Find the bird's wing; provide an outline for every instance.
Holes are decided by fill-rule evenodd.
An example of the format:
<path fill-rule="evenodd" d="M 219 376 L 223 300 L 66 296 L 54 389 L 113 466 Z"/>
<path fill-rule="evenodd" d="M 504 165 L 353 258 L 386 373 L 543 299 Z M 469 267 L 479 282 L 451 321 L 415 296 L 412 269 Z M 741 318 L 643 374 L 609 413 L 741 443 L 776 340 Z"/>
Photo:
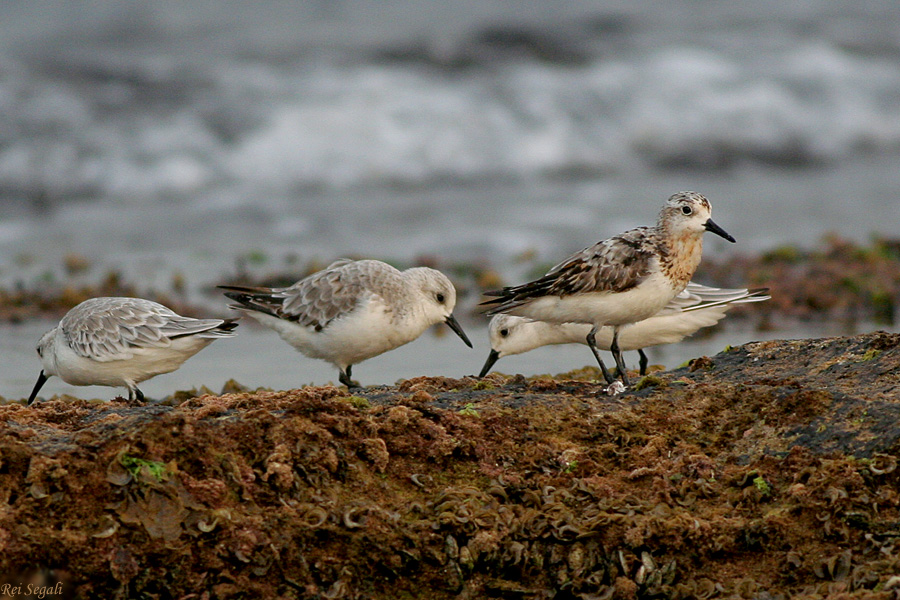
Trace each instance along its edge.
<path fill-rule="evenodd" d="M 195 319 L 181 316 L 162 305 L 147 300 L 127 298 L 98 298 L 92 303 L 78 307 L 66 315 L 60 325 L 69 346 L 79 355 L 103 362 L 131 358 L 135 348 L 156 348 L 169 346 L 172 339 L 192 335 L 205 335 L 209 337 L 219 337 L 229 334 L 225 331 L 215 332 L 227 322 L 219 319 Z"/>
<path fill-rule="evenodd" d="M 660 313 L 683 312 L 706 309 L 715 306 L 757 302 L 770 299 L 767 288 L 740 289 L 736 288 L 717 288 L 690 282 L 686 288 L 680 293 L 663 309 Z"/>
<path fill-rule="evenodd" d="M 502 312 L 541 296 L 565 296 L 574 294 L 598 292 L 622 292 L 639 285 L 651 272 L 658 250 L 651 240 L 651 228 L 641 227 L 600 242 L 573 255 L 553 268 L 543 277 L 528 283 L 486 293 L 499 298 L 482 303 L 486 305 L 495 305 L 490 309 L 489 314 Z"/>
<path fill-rule="evenodd" d="M 360 302 L 377 294 L 387 280 L 399 278 L 399 271 L 385 264 L 375 261 L 358 261 L 340 260 L 323 270 L 313 274 L 286 288 L 254 288 L 235 286 L 218 286 L 226 290 L 226 295 L 240 303 L 238 307 L 262 312 L 320 330 L 336 319 L 351 312 Z"/>

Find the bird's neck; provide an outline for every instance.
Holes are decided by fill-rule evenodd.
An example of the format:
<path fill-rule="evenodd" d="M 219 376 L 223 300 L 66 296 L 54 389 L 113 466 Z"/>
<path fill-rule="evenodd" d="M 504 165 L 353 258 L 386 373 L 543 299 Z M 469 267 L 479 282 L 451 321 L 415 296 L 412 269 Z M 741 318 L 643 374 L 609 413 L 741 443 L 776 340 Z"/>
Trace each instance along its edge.
<path fill-rule="evenodd" d="M 674 281 L 676 286 L 679 290 L 684 288 L 693 276 L 700 262 L 702 255 L 702 236 L 691 233 L 685 233 L 677 236 L 665 236 L 661 245 L 661 265 L 663 270 L 670 279 Z"/>

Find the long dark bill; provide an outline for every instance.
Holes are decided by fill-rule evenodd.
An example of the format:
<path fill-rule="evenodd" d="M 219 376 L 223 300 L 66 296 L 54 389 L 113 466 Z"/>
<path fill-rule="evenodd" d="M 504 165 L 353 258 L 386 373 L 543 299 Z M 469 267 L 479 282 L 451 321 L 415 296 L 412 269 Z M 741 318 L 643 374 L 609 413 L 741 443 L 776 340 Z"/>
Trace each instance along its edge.
<path fill-rule="evenodd" d="M 704 226 L 706 230 L 716 234 L 732 243 L 737 242 L 734 238 L 723 229 L 715 223 L 712 219 L 708 219 Z"/>
<path fill-rule="evenodd" d="M 472 344 L 463 330 L 453 315 L 452 314 L 446 318 L 445 322 L 464 342 L 468 347 L 473 348 Z"/>
<path fill-rule="evenodd" d="M 48 379 L 43 370 L 42 370 L 34 387 L 31 393 L 27 402 L 27 405 L 31 405 L 34 401 L 39 391 Z"/>
<path fill-rule="evenodd" d="M 485 376 L 490 370 L 499 358 L 499 353 L 496 349 L 492 349 L 478 377 L 481 378 Z"/>

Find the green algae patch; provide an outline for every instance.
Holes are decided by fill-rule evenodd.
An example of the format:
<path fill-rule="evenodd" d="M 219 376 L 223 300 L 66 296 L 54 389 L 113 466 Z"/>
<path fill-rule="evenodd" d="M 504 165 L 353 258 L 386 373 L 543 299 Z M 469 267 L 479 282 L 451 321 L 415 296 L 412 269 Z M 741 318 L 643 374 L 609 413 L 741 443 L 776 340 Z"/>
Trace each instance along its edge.
<path fill-rule="evenodd" d="M 668 385 L 663 379 L 654 375 L 646 375 L 639 380 L 634 386 L 634 391 L 639 391 L 643 389 Z"/>
<path fill-rule="evenodd" d="M 873 348 L 869 348 L 866 352 L 860 359 L 862 361 L 868 361 L 875 360 L 881 354 L 881 350 Z"/>
<path fill-rule="evenodd" d="M 161 481 L 168 478 L 169 473 L 165 464 L 160 462 L 148 460 L 124 454 L 119 460 L 120 464 L 130 473 L 133 478 L 137 479 L 142 477 L 155 479 L 157 481 Z"/>
<path fill-rule="evenodd" d="M 371 407 L 370 402 L 366 398 L 359 396 L 354 395 L 352 396 L 347 396 L 344 400 L 359 410 L 365 410 Z"/>

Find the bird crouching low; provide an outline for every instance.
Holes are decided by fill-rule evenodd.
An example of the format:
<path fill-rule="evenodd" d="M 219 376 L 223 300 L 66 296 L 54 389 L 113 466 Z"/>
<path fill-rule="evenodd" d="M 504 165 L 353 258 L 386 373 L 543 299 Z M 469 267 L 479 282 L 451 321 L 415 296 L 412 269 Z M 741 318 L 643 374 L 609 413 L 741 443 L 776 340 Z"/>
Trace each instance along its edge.
<path fill-rule="evenodd" d="M 715 325 L 725 316 L 728 310 L 736 305 L 764 301 L 770 298 L 767 288 L 745 289 L 725 289 L 706 286 L 692 282 L 665 307 L 654 316 L 622 328 L 619 338 L 619 346 L 622 351 L 636 350 L 640 354 L 639 373 L 644 376 L 649 362 L 643 349 L 654 346 L 675 343 L 703 328 Z M 501 357 L 524 353 L 542 346 L 573 343 L 586 344 L 592 325 L 583 323 L 552 323 L 504 314 L 493 316 L 489 325 L 489 335 L 491 350 L 479 376 L 484 377 Z M 612 342 L 612 327 L 605 326 L 596 333 L 595 341 L 599 349 L 609 350 Z"/>
<path fill-rule="evenodd" d="M 218 338 L 231 337 L 238 324 L 235 319 L 196 319 L 179 315 L 165 306 L 145 299 L 120 297 L 100 297 L 87 300 L 72 308 L 55 327 L 40 337 L 37 349 L 43 368 L 27 402 L 32 405 L 48 377 L 55 375 L 71 385 L 96 385 L 127 388 L 131 399 L 143 401 L 144 395 L 136 385 L 157 375 L 175 371 L 189 358 Z"/>
<path fill-rule="evenodd" d="M 453 315 L 456 299 L 456 290 L 448 278 L 434 268 L 418 267 L 401 271 L 381 261 L 342 259 L 286 288 L 258 288 L 238 286 L 219 286 L 228 298 L 237 302 L 231 307 L 243 311 L 267 327 L 277 332 L 282 339 L 308 357 L 328 361 L 338 368 L 340 382 L 349 387 L 359 387 L 351 378 L 351 366 L 417 339 L 428 327 L 444 322 L 471 348 L 472 344 Z"/>

